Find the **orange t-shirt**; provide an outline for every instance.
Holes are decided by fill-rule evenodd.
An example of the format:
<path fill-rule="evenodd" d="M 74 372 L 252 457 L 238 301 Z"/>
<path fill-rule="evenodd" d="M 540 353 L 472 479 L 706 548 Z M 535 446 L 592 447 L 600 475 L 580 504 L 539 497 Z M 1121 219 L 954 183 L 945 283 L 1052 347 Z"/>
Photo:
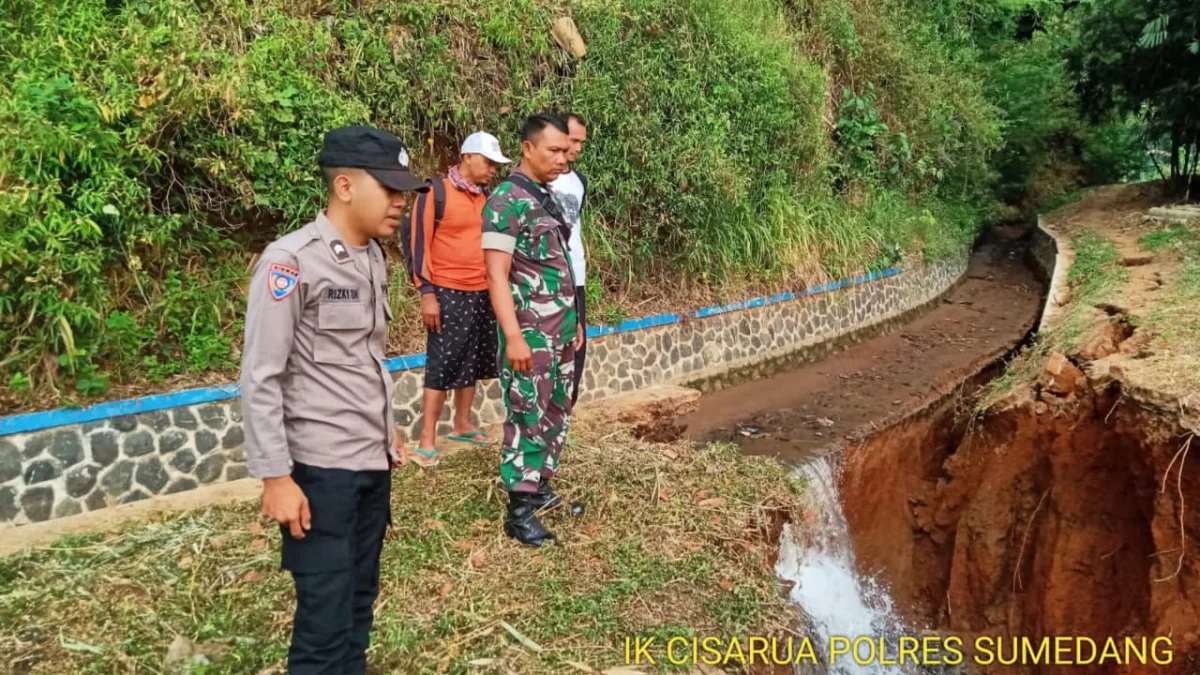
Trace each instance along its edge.
<path fill-rule="evenodd" d="M 487 194 L 472 195 L 455 187 L 452 181 L 445 177 L 434 179 L 443 181 L 445 193 L 445 207 L 441 222 L 434 228 L 435 209 L 432 189 L 419 195 L 412 211 L 412 251 L 415 285 L 423 292 L 431 292 L 433 286 L 465 291 L 487 291 L 485 260 L 482 244 L 482 211 L 487 199 Z"/>

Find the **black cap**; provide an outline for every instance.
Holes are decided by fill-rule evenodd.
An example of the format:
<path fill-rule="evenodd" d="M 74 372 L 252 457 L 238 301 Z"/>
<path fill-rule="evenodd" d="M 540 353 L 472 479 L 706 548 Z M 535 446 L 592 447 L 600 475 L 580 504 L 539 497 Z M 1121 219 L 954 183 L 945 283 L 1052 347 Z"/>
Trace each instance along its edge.
<path fill-rule="evenodd" d="M 318 164 L 322 167 L 362 168 L 386 187 L 395 190 L 425 192 L 429 190 L 427 182 L 408 171 L 409 157 L 405 144 L 393 134 L 376 128 L 360 125 L 332 129 L 325 135 L 323 147 L 318 158 Z"/>

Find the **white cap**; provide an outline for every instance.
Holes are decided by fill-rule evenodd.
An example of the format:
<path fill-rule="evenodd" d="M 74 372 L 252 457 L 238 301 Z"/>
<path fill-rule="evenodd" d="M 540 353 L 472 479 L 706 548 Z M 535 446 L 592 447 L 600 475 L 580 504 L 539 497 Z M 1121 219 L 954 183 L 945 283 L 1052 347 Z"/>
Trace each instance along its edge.
<path fill-rule="evenodd" d="M 474 133 L 467 137 L 462 146 L 459 154 L 480 154 L 497 163 L 511 163 L 509 159 L 502 154 L 500 144 L 496 136 L 481 131 Z"/>

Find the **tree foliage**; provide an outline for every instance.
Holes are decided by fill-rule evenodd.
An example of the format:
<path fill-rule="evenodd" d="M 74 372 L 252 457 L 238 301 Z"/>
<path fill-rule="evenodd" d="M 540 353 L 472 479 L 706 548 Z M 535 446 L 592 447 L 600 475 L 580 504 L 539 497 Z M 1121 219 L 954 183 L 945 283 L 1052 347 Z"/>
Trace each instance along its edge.
<path fill-rule="evenodd" d="M 1094 120 L 1115 112 L 1139 115 L 1146 125 L 1147 141 L 1164 155 L 1171 179 L 1182 186 L 1195 174 L 1200 158 L 1197 146 L 1200 141 L 1200 5 L 1192 0 L 1096 0 L 1088 8 L 1081 24 L 1079 45 L 1071 55 L 1071 66 L 1077 78 L 1083 110 Z"/>

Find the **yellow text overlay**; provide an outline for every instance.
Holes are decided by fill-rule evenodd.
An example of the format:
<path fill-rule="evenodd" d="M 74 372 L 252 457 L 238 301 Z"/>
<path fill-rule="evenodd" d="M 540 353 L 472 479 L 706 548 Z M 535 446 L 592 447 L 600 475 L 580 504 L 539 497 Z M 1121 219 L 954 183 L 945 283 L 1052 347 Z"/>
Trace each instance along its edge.
<path fill-rule="evenodd" d="M 1083 636 L 1029 637 L 979 637 L 974 639 L 969 650 L 961 638 L 934 636 L 888 638 L 869 636 L 847 637 L 834 635 L 825 642 L 807 637 L 760 637 L 738 638 L 676 636 L 668 638 L 654 637 L 626 637 L 624 644 L 626 665 L 659 665 L 732 665 L 824 663 L 832 665 L 851 662 L 861 665 L 958 665 L 968 661 L 980 665 L 1052 665 L 1056 666 L 1123 665 L 1170 665 L 1173 658 L 1171 639 L 1167 637 L 1113 638 L 1098 640 Z"/>

